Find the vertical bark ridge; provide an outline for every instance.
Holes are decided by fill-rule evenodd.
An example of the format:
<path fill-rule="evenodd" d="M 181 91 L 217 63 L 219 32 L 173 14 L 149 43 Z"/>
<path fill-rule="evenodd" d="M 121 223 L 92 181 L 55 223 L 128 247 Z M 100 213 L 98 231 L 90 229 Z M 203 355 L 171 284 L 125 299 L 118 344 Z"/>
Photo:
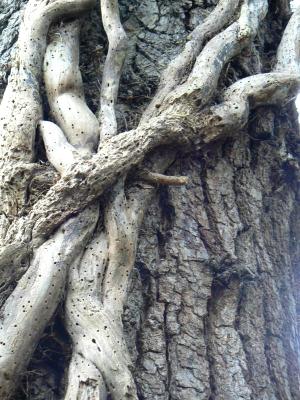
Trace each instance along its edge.
<path fill-rule="evenodd" d="M 136 375 L 139 390 L 144 399 L 149 399 L 154 395 L 160 399 L 170 398 L 175 399 L 194 397 L 207 399 L 209 392 L 209 377 L 207 373 L 207 366 L 206 353 L 203 337 L 204 325 L 203 321 L 206 314 L 206 303 L 210 293 L 210 274 L 205 264 L 207 254 L 204 246 L 198 236 L 198 228 L 197 219 L 202 217 L 201 222 L 206 221 L 201 207 L 197 207 L 198 198 L 194 197 L 193 187 L 199 187 L 199 177 L 193 175 L 192 182 L 188 188 L 171 189 L 172 197 L 180 193 L 179 198 L 186 199 L 182 205 L 180 201 L 176 204 L 175 214 L 171 200 L 163 196 L 160 203 L 162 207 L 152 206 L 146 219 L 145 232 L 146 238 L 142 233 L 141 244 L 138 259 L 142 266 L 140 270 L 141 277 L 146 275 L 145 271 L 149 270 L 149 291 L 147 295 L 149 302 L 142 318 L 141 331 L 139 337 L 139 351 L 141 352 L 137 366 Z M 157 229 L 153 223 L 153 219 L 155 215 L 163 218 Z M 184 243 L 179 242 L 177 238 L 190 230 L 192 236 L 186 234 Z M 202 282 L 203 289 L 197 297 L 197 288 L 198 282 Z M 192 216 L 189 211 L 194 206 L 197 210 L 196 217 Z M 191 175 L 192 170 L 190 165 L 184 173 Z M 171 233 L 174 228 L 176 233 L 172 238 Z M 168 352 L 164 349 L 168 346 Z"/>
<path fill-rule="evenodd" d="M 239 298 L 240 284 L 238 281 L 231 281 L 227 288 L 216 287 L 212 298 L 209 321 L 209 328 L 210 332 L 209 341 L 209 353 L 211 365 L 213 388 L 212 396 L 217 400 L 234 399 L 251 399 L 251 390 L 248 385 L 246 380 L 247 370 L 247 363 L 241 339 L 235 327 L 235 321 Z"/>

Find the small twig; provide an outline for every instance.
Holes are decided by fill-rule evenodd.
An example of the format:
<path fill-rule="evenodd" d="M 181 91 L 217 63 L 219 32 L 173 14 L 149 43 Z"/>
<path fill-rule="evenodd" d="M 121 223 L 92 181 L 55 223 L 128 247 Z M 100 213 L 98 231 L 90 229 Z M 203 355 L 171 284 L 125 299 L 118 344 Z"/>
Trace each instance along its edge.
<path fill-rule="evenodd" d="M 170 176 L 158 173 L 156 173 L 148 171 L 144 171 L 139 173 L 138 178 L 150 183 L 165 185 L 181 186 L 189 183 L 189 178 L 184 176 Z"/>

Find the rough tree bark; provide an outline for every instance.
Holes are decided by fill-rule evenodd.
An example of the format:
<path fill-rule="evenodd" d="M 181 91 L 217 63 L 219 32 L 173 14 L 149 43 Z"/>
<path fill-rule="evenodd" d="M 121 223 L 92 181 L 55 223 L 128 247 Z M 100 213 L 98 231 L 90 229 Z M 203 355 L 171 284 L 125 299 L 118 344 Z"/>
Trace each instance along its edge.
<path fill-rule="evenodd" d="M 294 99 L 300 84 L 300 10 L 292 12 L 288 0 L 177 0 L 119 0 L 4 0 L 0 6 L 0 191 L 1 195 L 0 222 L 0 399 L 81 399 L 291 400 L 300 398 L 298 310 L 300 306 L 299 273 L 299 131 Z"/>

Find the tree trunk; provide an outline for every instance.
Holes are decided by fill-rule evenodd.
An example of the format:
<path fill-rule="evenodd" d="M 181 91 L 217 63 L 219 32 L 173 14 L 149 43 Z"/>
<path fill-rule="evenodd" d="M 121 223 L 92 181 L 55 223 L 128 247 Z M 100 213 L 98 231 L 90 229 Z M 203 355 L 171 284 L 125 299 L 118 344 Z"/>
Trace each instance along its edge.
<path fill-rule="evenodd" d="M 0 224 L 2 252 L 0 256 L 0 296 L 2 307 L 0 318 L 0 399 L 57 400 L 61 399 L 252 400 L 295 400 L 300 398 L 300 359 L 298 313 L 300 309 L 300 287 L 299 136 L 298 117 L 294 102 L 299 83 L 300 12 L 292 14 L 287 1 L 235 0 L 184 0 L 101 1 L 101 15 L 99 2 L 76 0 L 5 0 L 0 6 L 0 82 L 1 186 Z M 25 8 L 18 43 L 19 25 Z"/>

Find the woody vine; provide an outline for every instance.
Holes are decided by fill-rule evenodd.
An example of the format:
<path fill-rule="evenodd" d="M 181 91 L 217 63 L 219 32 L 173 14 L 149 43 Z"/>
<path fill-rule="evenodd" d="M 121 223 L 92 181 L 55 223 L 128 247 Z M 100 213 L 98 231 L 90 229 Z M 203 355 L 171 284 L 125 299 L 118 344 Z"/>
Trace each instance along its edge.
<path fill-rule="evenodd" d="M 212 104 L 219 77 L 226 64 L 253 41 L 268 11 L 268 2 L 264 0 L 220 0 L 212 13 L 189 36 L 183 49 L 164 71 L 156 94 L 144 112 L 136 129 L 123 132 L 118 131 L 115 111 L 122 68 L 126 55 L 127 37 L 121 23 L 117 0 L 100 0 L 102 23 L 108 39 L 108 51 L 101 80 L 100 108 L 96 116 L 86 105 L 79 65 L 80 17 L 97 4 L 92 0 L 29 0 L 21 24 L 16 57 L 0 107 L 0 173 L 1 189 L 0 232 L 1 249 L 0 254 L 1 290 L 4 295 L 0 323 L 0 399 L 12 399 L 19 376 L 23 373 L 44 330 L 51 319 L 60 302 L 64 301 L 66 329 L 72 339 L 73 347 L 65 399 L 106 398 L 110 395 L 115 400 L 138 398 L 131 370 L 131 360 L 123 338 L 122 314 L 130 276 L 135 260 L 139 229 L 145 212 L 158 184 L 179 185 L 187 183 L 187 177 L 168 176 L 164 174 L 175 158 L 179 147 L 187 152 L 192 148 L 202 148 L 215 141 L 239 131 L 248 121 L 250 111 L 261 105 L 283 104 L 294 97 L 300 83 L 299 56 L 300 15 L 297 11 L 291 16 L 277 51 L 277 62 L 272 71 L 247 77 L 234 83 L 225 90 L 220 104 Z M 51 188 L 34 202 L 28 200 L 28 187 L 34 177 L 52 183 Z M 42 137 L 50 166 L 43 167 L 34 161 L 35 141 L 38 133 Z M 51 113 L 51 121 L 44 120 L 41 85 L 44 85 Z M 7 287 L 17 278 L 17 284 L 12 293 Z"/>

